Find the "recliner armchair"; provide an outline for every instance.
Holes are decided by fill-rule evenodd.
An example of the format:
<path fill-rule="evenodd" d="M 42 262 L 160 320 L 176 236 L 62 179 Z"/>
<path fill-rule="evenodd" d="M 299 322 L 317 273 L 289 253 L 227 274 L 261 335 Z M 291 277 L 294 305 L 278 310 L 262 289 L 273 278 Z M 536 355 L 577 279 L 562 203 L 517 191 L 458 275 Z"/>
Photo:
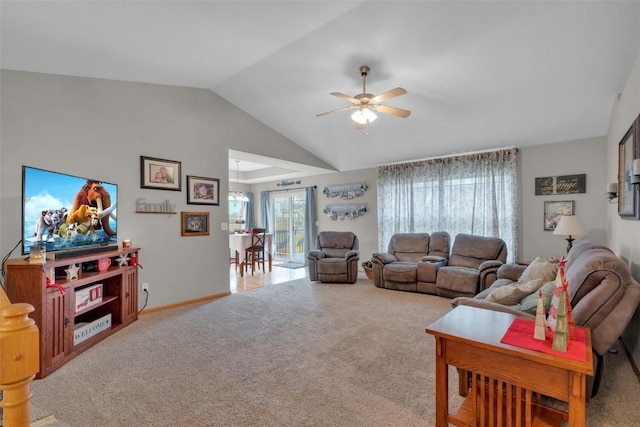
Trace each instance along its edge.
<path fill-rule="evenodd" d="M 435 286 L 437 295 L 452 298 L 463 296 L 473 296 L 488 287 L 495 281 L 498 268 L 506 262 L 507 254 L 506 242 L 499 238 L 487 237 L 460 233 L 456 235 L 447 264 L 438 268 Z"/>
<path fill-rule="evenodd" d="M 316 249 L 309 252 L 307 257 L 309 269 L 309 276 L 311 281 L 315 281 L 339 283 L 355 283 L 357 279 L 359 254 L 359 242 L 357 237 L 354 233 L 350 232 L 323 231 L 318 233 L 315 240 L 315 245 Z"/>
<path fill-rule="evenodd" d="M 374 253 L 372 258 L 374 282 L 375 286 L 383 288 L 417 292 L 426 293 L 435 293 L 435 280 L 437 271 L 439 267 L 446 264 L 449 253 L 450 235 L 446 232 L 435 232 L 430 235 L 426 233 L 399 233 L 392 236 L 386 253 Z"/>

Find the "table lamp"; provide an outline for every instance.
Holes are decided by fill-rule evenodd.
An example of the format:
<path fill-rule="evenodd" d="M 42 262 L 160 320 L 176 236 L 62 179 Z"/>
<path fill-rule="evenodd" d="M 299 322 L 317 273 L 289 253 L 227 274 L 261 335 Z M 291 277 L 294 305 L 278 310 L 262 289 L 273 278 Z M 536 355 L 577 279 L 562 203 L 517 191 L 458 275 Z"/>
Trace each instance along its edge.
<path fill-rule="evenodd" d="M 571 237 L 585 234 L 585 230 L 575 216 L 562 216 L 560 220 L 554 230 L 553 235 L 569 236 L 565 239 L 568 241 L 567 250 L 567 254 L 572 247 L 572 243 L 575 239 Z"/>

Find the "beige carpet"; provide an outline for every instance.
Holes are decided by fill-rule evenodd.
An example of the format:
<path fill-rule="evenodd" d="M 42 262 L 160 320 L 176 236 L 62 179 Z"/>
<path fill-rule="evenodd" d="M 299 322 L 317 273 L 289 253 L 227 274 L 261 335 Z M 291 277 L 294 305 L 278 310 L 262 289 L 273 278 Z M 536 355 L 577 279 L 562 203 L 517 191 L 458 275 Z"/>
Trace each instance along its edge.
<path fill-rule="evenodd" d="M 363 277 L 354 285 L 310 283 L 305 279 L 244 292 L 213 301 L 141 316 L 138 322 L 107 339 L 48 377 L 33 383 L 32 420 L 53 417 L 56 421 L 43 420 L 43 425 L 83 427 L 88 426 L 432 426 L 434 422 L 434 337 L 424 334 L 425 327 L 450 310 L 450 300 L 439 297 L 379 289 Z M 606 373 L 600 394 L 587 405 L 589 426 L 632 426 L 640 419 L 640 386 L 624 354 L 608 355 Z"/>

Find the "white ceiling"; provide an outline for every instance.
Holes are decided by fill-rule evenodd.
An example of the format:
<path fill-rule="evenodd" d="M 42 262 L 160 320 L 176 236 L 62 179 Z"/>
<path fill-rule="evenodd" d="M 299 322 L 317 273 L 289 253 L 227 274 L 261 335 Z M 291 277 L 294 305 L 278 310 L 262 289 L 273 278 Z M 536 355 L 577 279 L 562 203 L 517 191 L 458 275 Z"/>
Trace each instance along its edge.
<path fill-rule="evenodd" d="M 606 135 L 616 95 L 620 92 L 640 51 L 640 1 L 572 1 L 233 1 L 1 1 L 0 56 L 2 68 L 69 75 L 207 88 L 213 91 L 337 169 L 347 171 L 402 161 L 511 146 L 519 147 Z M 319 118 L 315 114 L 348 106 L 347 102 L 328 94 L 335 91 L 355 95 L 363 89 L 358 67 L 365 64 L 371 67 L 366 90 L 375 95 L 401 85 L 408 93 L 385 103 L 413 111 L 407 120 L 381 114 L 369 128 L 368 137 L 356 130 L 346 111 Z M 274 168 L 270 159 L 254 159 L 245 157 L 241 160 Z M 229 175 L 235 179 L 235 161 L 231 161 Z"/>

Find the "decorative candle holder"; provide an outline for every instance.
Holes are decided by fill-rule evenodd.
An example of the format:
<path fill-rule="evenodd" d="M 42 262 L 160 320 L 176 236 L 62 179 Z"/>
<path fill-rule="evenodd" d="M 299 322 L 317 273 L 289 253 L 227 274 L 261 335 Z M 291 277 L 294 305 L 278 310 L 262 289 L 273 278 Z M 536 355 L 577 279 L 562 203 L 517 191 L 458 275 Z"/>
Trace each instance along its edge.
<path fill-rule="evenodd" d="M 46 260 L 46 246 L 39 244 L 32 244 L 29 249 L 29 257 L 28 259 L 29 263 L 44 263 Z"/>

